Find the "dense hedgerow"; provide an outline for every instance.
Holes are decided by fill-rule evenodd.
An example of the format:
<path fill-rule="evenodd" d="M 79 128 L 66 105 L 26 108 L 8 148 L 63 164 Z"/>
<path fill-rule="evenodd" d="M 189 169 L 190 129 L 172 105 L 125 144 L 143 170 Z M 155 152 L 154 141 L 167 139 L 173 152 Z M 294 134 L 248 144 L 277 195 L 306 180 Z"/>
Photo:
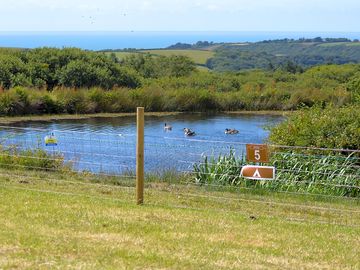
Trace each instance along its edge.
<path fill-rule="evenodd" d="M 41 48 L 30 50 L 0 50 L 0 85 L 3 89 L 7 89 L 17 86 L 22 86 L 52 89 L 57 86 L 76 87 L 87 87 L 98 86 L 107 89 L 116 86 L 125 86 L 131 88 L 140 86 L 141 82 L 140 76 L 132 69 L 120 65 L 104 54 L 86 51 L 74 48 L 57 49 L 55 48 Z"/>
<path fill-rule="evenodd" d="M 222 111 L 245 110 L 296 110 L 300 108 L 316 106 L 324 107 L 330 104 L 339 107 L 349 104 L 360 104 L 360 65 L 353 64 L 316 66 L 300 73 L 290 73 L 280 69 L 273 71 L 256 70 L 233 73 L 199 72 L 194 69 L 194 64 L 187 57 L 158 57 L 147 55 L 139 55 L 127 58 L 121 61 L 101 53 L 89 52 L 71 48 L 62 49 L 43 48 L 31 50 L 0 50 L 0 115 L 50 114 L 71 113 L 126 112 L 134 111 L 137 106 L 144 106 L 147 111 Z"/>

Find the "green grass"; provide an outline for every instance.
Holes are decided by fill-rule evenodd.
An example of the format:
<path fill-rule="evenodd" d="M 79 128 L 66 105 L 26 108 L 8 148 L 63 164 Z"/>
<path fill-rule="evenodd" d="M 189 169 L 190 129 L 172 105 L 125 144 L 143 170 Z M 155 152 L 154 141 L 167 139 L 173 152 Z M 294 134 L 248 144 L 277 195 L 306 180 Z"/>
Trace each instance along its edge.
<path fill-rule="evenodd" d="M 166 56 L 177 55 L 186 56 L 193 60 L 197 66 L 197 68 L 201 71 L 209 71 L 209 70 L 206 66 L 205 68 L 206 61 L 210 58 L 214 56 L 214 52 L 213 51 L 205 50 L 171 50 L 156 49 L 152 50 L 146 50 L 135 52 L 114 52 L 117 57 L 117 58 L 121 59 L 135 54 L 144 53 L 150 53 L 151 55 L 158 56 Z M 108 52 L 105 54 L 109 54 L 112 52 Z"/>
<path fill-rule="evenodd" d="M 196 64 L 200 65 L 204 65 L 208 59 L 214 56 L 214 52 L 210 51 L 202 50 L 146 50 L 141 52 L 145 52 L 154 55 L 169 56 L 173 55 L 177 55 L 186 56 L 193 60 Z"/>
<path fill-rule="evenodd" d="M 200 65 L 197 65 L 196 67 L 198 71 L 203 72 L 209 72 L 210 70 L 208 67 Z"/>
<path fill-rule="evenodd" d="M 318 46 L 325 47 L 342 46 L 360 46 L 360 42 L 336 42 L 332 43 L 323 43 L 318 45 Z"/>
<path fill-rule="evenodd" d="M 123 117 L 136 116 L 136 112 L 131 113 L 106 113 L 84 114 L 64 114 L 42 115 L 16 116 L 0 116 L 0 125 L 7 125 L 22 122 L 30 122 L 47 121 L 70 120 L 74 120 L 94 118 L 112 118 Z M 183 112 L 145 112 L 145 116 L 168 116 L 180 114 Z"/>
<path fill-rule="evenodd" d="M 117 58 L 122 59 L 129 56 L 136 54 L 138 53 L 136 52 L 114 52 L 114 54 L 115 54 Z M 113 52 L 106 52 L 107 55 L 109 55 Z"/>
<path fill-rule="evenodd" d="M 0 116 L 0 125 L 4 125 L 13 124 L 21 122 L 30 122 L 47 121 L 70 120 L 74 120 L 94 118 L 112 118 L 123 117 L 136 116 L 136 112 L 132 113 L 107 113 L 85 114 L 65 114 L 43 115 L 16 116 Z M 233 111 L 229 112 L 223 112 L 227 114 L 252 115 L 281 115 L 286 116 L 291 114 L 291 111 Z M 165 116 L 178 115 L 184 112 L 145 112 L 145 115 L 150 116 Z"/>
<path fill-rule="evenodd" d="M 0 47 L 0 53 L 12 52 L 16 52 L 24 50 L 22 48 L 10 47 Z"/>
<path fill-rule="evenodd" d="M 250 269 L 336 269 L 358 269 L 360 265 L 358 258 L 360 251 L 360 224 L 359 201 L 340 199 L 322 199 L 311 196 L 300 196 L 281 194 L 254 194 L 247 192 L 213 191 L 202 188 L 151 182 L 146 184 L 145 206 L 135 206 L 134 188 L 120 185 L 107 186 L 104 179 L 90 179 L 89 175 L 63 174 L 0 170 L 0 269 L 47 269 L 51 268 L 70 269 Z M 111 183 L 120 183 L 115 179 L 110 179 Z"/>

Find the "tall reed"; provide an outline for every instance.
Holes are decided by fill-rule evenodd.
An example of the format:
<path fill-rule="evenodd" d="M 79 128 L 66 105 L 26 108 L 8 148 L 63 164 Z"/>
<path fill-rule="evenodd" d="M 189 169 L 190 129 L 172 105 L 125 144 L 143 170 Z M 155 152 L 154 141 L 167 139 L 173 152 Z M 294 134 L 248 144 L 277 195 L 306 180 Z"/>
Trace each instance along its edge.
<path fill-rule="evenodd" d="M 204 156 L 202 161 L 193 166 L 194 174 L 193 181 L 198 184 L 211 185 L 244 187 L 258 189 L 264 189 L 276 191 L 295 192 L 321 194 L 352 197 L 360 197 L 360 174 L 359 159 L 352 154 L 347 156 L 341 155 L 321 155 L 310 153 L 286 152 L 288 153 L 276 153 L 272 155 L 270 164 L 276 168 L 276 176 L 274 180 L 256 180 L 246 179 L 240 176 L 241 167 L 247 164 L 244 155 L 236 156 L 235 151 L 231 149 L 229 155 L 209 156 Z"/>

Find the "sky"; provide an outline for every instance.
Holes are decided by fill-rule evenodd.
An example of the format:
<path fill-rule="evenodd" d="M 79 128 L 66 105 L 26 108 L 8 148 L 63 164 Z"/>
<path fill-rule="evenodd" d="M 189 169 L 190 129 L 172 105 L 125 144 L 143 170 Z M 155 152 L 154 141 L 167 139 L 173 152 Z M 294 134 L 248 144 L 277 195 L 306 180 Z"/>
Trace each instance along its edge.
<path fill-rule="evenodd" d="M 358 32 L 360 28 L 360 0 L 231 0 L 134 0 L 0 0 L 0 31 L 302 31 L 351 32 Z"/>

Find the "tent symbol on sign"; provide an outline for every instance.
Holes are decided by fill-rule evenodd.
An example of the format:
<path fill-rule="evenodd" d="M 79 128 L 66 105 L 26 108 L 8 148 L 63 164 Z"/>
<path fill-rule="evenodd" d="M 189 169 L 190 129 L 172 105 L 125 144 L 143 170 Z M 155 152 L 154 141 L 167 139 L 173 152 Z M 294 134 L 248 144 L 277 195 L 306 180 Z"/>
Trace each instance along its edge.
<path fill-rule="evenodd" d="M 253 177 L 261 178 L 261 176 L 258 170 L 259 169 L 256 169 L 254 174 Z"/>

